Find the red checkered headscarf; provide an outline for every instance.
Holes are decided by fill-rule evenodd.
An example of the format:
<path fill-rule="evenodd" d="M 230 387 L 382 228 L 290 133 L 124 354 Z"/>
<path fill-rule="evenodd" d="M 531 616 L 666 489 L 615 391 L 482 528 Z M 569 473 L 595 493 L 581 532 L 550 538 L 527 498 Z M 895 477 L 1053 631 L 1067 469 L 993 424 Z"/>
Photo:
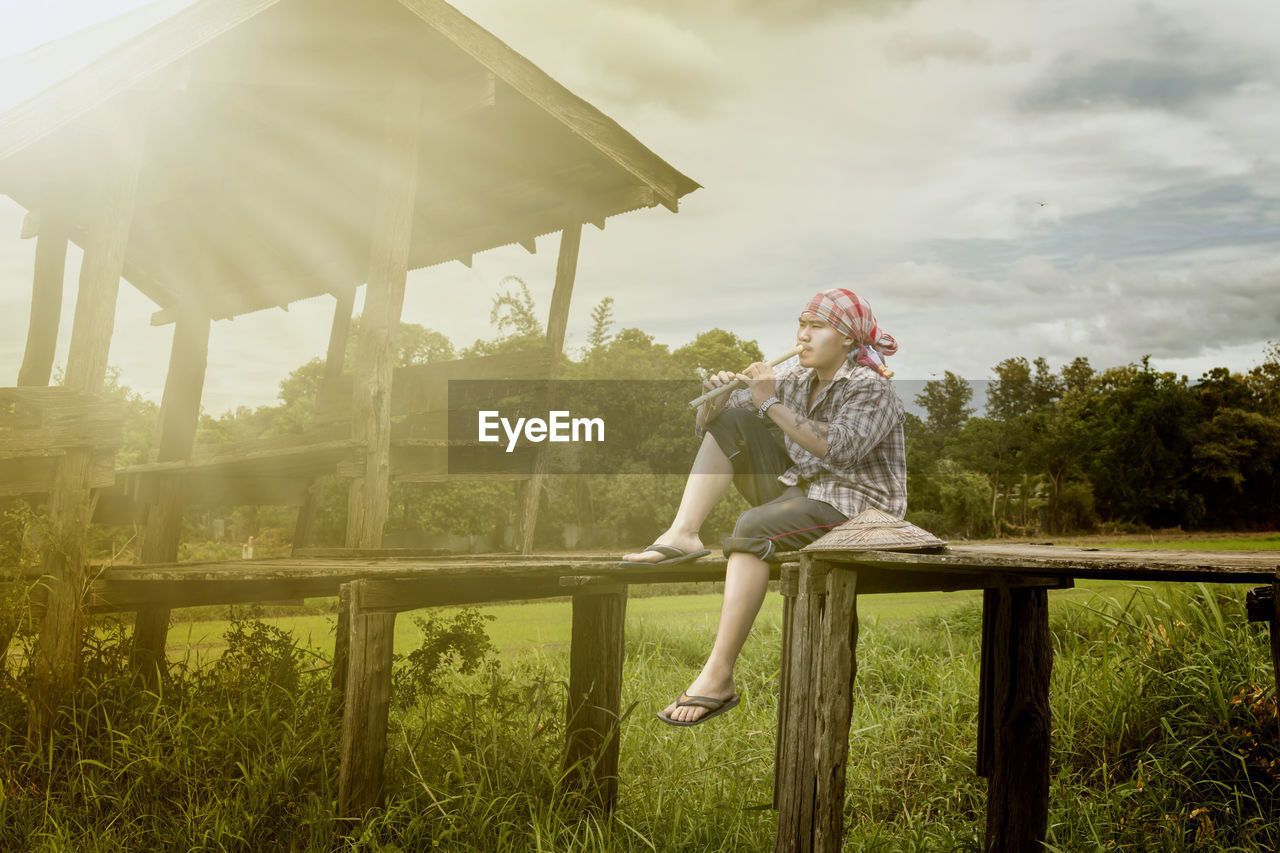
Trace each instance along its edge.
<path fill-rule="evenodd" d="M 857 346 L 849 353 L 851 358 L 876 370 L 886 377 L 891 377 L 893 373 L 884 366 L 884 358 L 897 353 L 898 345 L 894 338 L 880 329 L 868 303 L 851 291 L 840 288 L 834 288 L 819 293 L 812 297 L 802 313 L 813 313 L 841 334 L 854 339 Z"/>

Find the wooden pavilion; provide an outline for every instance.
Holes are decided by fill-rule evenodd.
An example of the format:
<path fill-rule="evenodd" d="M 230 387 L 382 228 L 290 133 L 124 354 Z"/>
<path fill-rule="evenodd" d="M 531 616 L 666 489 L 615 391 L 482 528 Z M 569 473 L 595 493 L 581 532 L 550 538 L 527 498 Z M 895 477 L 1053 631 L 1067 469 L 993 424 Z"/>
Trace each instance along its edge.
<path fill-rule="evenodd" d="M 30 329 L 17 388 L 0 393 L 0 494 L 48 494 L 53 534 L 66 543 L 80 542 L 92 515 L 135 511 L 144 519 L 141 561 L 175 562 L 184 502 L 297 503 L 300 535 L 306 534 L 308 484 L 321 473 L 338 472 L 350 478 L 347 547 L 380 548 L 390 480 L 442 478 L 439 438 L 393 434 L 392 413 L 408 413 L 438 424 L 441 388 L 449 378 L 524 378 L 550 375 L 562 349 L 583 224 L 658 204 L 676 212 L 680 198 L 699 187 L 615 123 L 443 0 L 198 0 L 0 117 L 0 189 L 29 211 L 22 235 L 38 239 Z M 313 433 L 249 445 L 201 448 L 194 445 L 211 322 L 326 294 L 336 303 L 323 392 Z M 537 237 L 561 234 L 544 358 L 492 358 L 400 371 L 392 367 L 408 270 L 470 259 L 475 253 L 516 243 L 534 253 Z M 112 473 L 109 452 L 119 444 L 119 418 L 99 406 L 122 275 L 160 307 L 150 322 L 175 326 L 155 462 Z M 48 605 L 36 661 L 53 687 L 50 703 L 75 682 L 86 568 L 83 549 L 72 546 L 47 550 Z M 64 260 L 69 240 L 84 249 L 64 389 L 48 388 L 62 297 Z M 162 660 L 169 609 L 158 606 L 139 611 L 134 648 L 140 662 Z M 356 288 L 368 283 L 353 376 L 342 376 L 342 358 Z M 535 472 L 522 487 L 522 551 L 530 549 L 541 476 Z M 55 408 L 66 428 L 38 438 Z"/>

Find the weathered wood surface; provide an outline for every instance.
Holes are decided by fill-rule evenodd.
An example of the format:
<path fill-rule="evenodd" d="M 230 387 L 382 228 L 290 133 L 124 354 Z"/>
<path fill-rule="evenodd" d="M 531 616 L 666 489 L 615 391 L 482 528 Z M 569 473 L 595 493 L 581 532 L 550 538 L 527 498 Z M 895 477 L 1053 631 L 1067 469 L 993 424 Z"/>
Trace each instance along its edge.
<path fill-rule="evenodd" d="M 157 460 L 163 462 L 186 460 L 194 447 L 206 370 L 211 322 L 208 317 L 193 311 L 183 311 L 176 322 L 160 412 Z M 139 549 L 139 560 L 147 564 L 177 561 L 183 522 L 183 484 L 178 476 L 171 475 L 158 483 L 154 501 L 148 506 Z M 159 606 L 140 609 L 136 620 L 131 663 L 142 685 L 155 688 L 166 663 L 165 652 L 170 615 L 169 607 Z"/>
<path fill-rule="evenodd" d="M 562 353 L 572 293 L 576 277 L 582 229 L 581 221 L 576 220 L 562 230 L 552 301 L 549 312 L 546 339 L 550 363 L 547 378 L 554 380 L 558 374 L 559 362 Z M 522 488 L 523 505 L 520 509 L 517 524 L 517 550 L 524 555 L 533 552 L 537 516 L 547 468 L 547 446 L 538 447 L 534 460 L 532 475 Z M 546 403 L 547 411 L 553 407 L 554 387 L 549 387 Z"/>
<path fill-rule="evenodd" d="M 89 210 L 77 298 L 65 377 L 66 388 L 86 395 L 103 391 L 121 273 L 124 265 L 141 166 L 145 121 L 135 116 L 133 122 L 111 122 L 111 132 L 104 148 L 97 195 Z M 94 451 L 92 447 L 76 447 L 65 453 L 49 495 L 48 534 L 42 568 L 46 576 L 47 608 L 36 646 L 35 663 L 37 678 L 28 739 L 38 744 L 50 733 L 57 708 L 68 700 L 79 673 L 83 617 L 82 598 L 86 584 L 84 545 L 95 499 L 90 487 Z"/>
<path fill-rule="evenodd" d="M 346 817 L 360 817 L 381 802 L 387 726 L 390 702 L 395 612 L 366 613 L 362 608 L 361 581 L 351 584 L 346 601 L 348 608 L 348 656 L 342 726 L 341 761 L 339 779 L 339 815 Z"/>
<path fill-rule="evenodd" d="M 570 672 L 566 710 L 566 747 L 564 762 L 566 786 L 581 795 L 590 806 L 602 812 L 612 812 L 617 800 L 621 715 L 621 694 L 625 640 L 624 633 L 627 590 L 624 585 L 608 589 L 598 589 L 573 596 Z"/>
<path fill-rule="evenodd" d="M 1280 551 L 1199 551 L 1187 549 L 1112 549 L 1012 544 L 950 546 L 942 554 L 878 551 L 830 551 L 805 548 L 813 556 L 863 568 L 896 569 L 904 572 L 927 571 L 949 572 L 961 570 L 1000 571 L 1016 574 L 1143 581 L 1192 581 L 1244 583 L 1270 582 L 1280 564 Z"/>
<path fill-rule="evenodd" d="M 828 853 L 840 853 L 843 836 L 846 770 L 849 751 L 849 732 L 853 701 L 852 693 L 857 669 L 855 651 L 858 628 L 857 609 L 857 573 L 845 570 L 828 571 L 826 597 L 819 638 L 819 659 L 816 688 L 815 763 L 816 779 L 813 850 Z"/>
<path fill-rule="evenodd" d="M 781 778 L 776 770 L 782 766 L 783 746 L 782 732 L 788 729 L 789 700 L 788 695 L 791 688 L 790 665 L 795 604 L 799 586 L 799 563 L 785 563 L 780 567 L 779 590 L 783 600 L 783 613 L 782 636 L 779 661 L 779 693 L 775 739 L 774 779 L 772 804 L 775 810 L 779 808 L 781 800 Z"/>
<path fill-rule="evenodd" d="M 1048 694 L 1053 651 L 1049 634 L 1047 593 L 1040 589 L 995 590 L 987 602 L 993 605 L 990 661 L 991 665 L 990 728 L 991 742 L 985 848 L 988 853 L 1019 853 L 1039 849 L 1048 827 L 1049 757 L 1051 722 Z"/>
<path fill-rule="evenodd" d="M 790 637 L 788 641 L 787 684 L 783 689 L 787 696 L 786 727 L 778 730 L 777 736 L 781 741 L 778 764 L 775 768 L 778 787 L 778 821 L 774 853 L 809 853 L 813 848 L 816 785 L 814 736 L 816 724 L 813 701 L 815 684 L 820 664 L 819 641 L 826 595 L 827 565 L 806 555 L 801 559 Z"/>
<path fill-rule="evenodd" d="M 18 386 L 47 386 L 50 380 L 57 341 L 62 304 L 68 236 L 64 225 L 55 217 L 46 217 L 45 225 L 37 239 L 32 299 L 28 331 L 24 356 L 17 380 Z"/>
<path fill-rule="evenodd" d="M 123 443 L 123 411 L 117 402 L 91 394 L 81 393 L 68 388 L 28 387 L 24 388 L 0 387 L 0 460 L 14 458 L 52 454 L 59 450 L 78 447 L 116 449 Z"/>
<path fill-rule="evenodd" d="M 367 548 L 380 546 L 388 507 L 390 479 L 391 407 L 396 335 L 401 317 L 413 230 L 413 215 L 417 197 L 419 154 L 419 118 L 422 105 L 422 89 L 406 57 L 393 60 L 394 71 L 383 117 L 382 150 L 374 217 L 370 227 L 371 243 L 366 293 L 354 366 L 351 435 L 363 448 L 363 475 L 352 480 L 349 489 L 346 546 Z"/>

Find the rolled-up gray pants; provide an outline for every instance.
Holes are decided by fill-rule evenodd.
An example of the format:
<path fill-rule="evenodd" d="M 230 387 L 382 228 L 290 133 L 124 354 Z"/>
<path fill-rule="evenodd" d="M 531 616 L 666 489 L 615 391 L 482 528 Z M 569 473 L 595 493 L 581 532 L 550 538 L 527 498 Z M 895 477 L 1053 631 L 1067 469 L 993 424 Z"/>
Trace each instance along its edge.
<path fill-rule="evenodd" d="M 764 561 L 773 561 L 777 552 L 796 550 L 816 540 L 829 530 L 847 520 L 847 516 L 826 502 L 808 498 L 803 485 L 785 486 L 776 479 L 794 464 L 787 453 L 782 431 L 771 421 L 763 421 L 749 408 L 731 408 L 721 413 L 707 428 L 733 465 L 735 487 L 752 506 L 739 517 L 732 535 L 724 540 L 723 551 L 726 557 L 733 552 L 749 553 Z"/>

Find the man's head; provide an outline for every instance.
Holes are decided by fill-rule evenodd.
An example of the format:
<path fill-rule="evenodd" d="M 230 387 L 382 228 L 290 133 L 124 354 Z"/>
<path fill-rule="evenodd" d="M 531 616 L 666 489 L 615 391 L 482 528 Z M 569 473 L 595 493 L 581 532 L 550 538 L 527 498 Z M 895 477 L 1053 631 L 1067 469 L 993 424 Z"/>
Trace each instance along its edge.
<path fill-rule="evenodd" d="M 898 347 L 894 338 L 880 329 L 868 303 L 850 291 L 838 287 L 818 293 L 810 299 L 801 315 L 797 341 L 806 348 L 800 357 L 800 364 L 810 367 L 838 366 L 841 359 L 855 357 L 858 362 L 872 367 L 887 376 L 892 374 L 883 367 L 883 357 L 896 353 Z"/>

